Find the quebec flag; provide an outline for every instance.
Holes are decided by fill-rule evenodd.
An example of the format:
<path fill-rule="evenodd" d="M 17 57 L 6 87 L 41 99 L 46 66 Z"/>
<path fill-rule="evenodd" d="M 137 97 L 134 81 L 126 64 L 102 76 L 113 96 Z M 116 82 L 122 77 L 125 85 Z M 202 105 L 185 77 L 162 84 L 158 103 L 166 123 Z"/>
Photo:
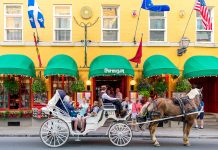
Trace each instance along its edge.
<path fill-rule="evenodd" d="M 36 2 L 34 1 L 36 0 L 28 0 L 28 14 L 30 23 L 33 29 L 34 28 L 44 28 L 44 19 L 43 15 Z"/>

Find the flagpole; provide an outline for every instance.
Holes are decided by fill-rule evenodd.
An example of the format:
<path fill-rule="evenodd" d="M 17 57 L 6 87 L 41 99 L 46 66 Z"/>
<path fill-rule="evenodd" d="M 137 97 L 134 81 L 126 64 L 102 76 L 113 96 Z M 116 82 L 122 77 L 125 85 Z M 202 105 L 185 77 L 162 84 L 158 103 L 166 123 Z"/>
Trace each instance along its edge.
<path fill-rule="evenodd" d="M 135 31 L 134 35 L 134 39 L 133 40 L 134 44 L 136 44 L 136 34 L 138 27 L 138 25 L 140 17 L 141 9 L 143 8 L 140 7 L 139 13 L 138 17 Z M 142 3 L 141 2 L 141 4 L 142 4 Z"/>
<path fill-rule="evenodd" d="M 143 39 L 143 32 L 141 35 L 141 39 Z M 136 68 L 138 68 L 138 63 L 136 63 Z M 142 41 L 142 43 L 143 43 L 143 42 Z"/>
<path fill-rule="evenodd" d="M 184 31 L 182 37 L 183 38 L 186 32 L 188 26 L 190 22 L 194 9 L 195 8 L 193 7 L 190 15 L 187 23 Z M 196 0 L 195 1 L 194 5 L 195 7 L 196 1 Z"/>

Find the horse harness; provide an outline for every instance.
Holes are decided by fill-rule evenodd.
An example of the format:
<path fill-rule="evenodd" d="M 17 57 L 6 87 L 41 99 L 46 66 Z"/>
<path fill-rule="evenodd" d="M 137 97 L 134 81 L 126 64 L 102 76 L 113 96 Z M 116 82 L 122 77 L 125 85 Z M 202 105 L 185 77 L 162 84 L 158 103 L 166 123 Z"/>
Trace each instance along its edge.
<path fill-rule="evenodd" d="M 197 110 L 196 105 L 193 105 L 190 101 L 192 100 L 187 96 L 179 98 L 174 98 L 173 101 L 174 104 L 180 107 L 181 113 L 182 114 L 186 115 L 186 113 L 193 112 Z M 185 108 L 185 107 L 188 103 L 192 108 L 193 109 L 187 110 Z"/>

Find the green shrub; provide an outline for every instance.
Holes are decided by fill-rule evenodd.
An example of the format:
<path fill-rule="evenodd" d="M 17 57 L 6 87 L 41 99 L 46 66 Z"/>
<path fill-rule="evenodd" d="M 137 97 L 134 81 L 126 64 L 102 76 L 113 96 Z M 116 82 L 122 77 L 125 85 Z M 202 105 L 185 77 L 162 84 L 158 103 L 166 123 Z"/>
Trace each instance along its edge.
<path fill-rule="evenodd" d="M 187 79 L 182 78 L 178 79 L 178 80 L 176 84 L 175 91 L 178 92 L 187 92 L 191 90 L 191 84 L 190 83 Z"/>
<path fill-rule="evenodd" d="M 33 93 L 37 93 L 40 94 L 46 92 L 46 85 L 45 80 L 44 80 L 41 78 L 37 77 L 36 79 L 35 77 L 33 84 L 32 85 L 32 89 Z"/>
<path fill-rule="evenodd" d="M 85 90 L 84 82 L 80 80 L 76 80 L 75 82 L 74 80 L 71 86 L 71 90 L 74 92 L 81 92 Z"/>
<path fill-rule="evenodd" d="M 10 78 L 6 78 L 4 81 L 3 85 L 7 92 L 10 94 L 15 95 L 13 94 L 18 94 L 19 90 L 19 84 L 15 79 L 14 77 Z"/>

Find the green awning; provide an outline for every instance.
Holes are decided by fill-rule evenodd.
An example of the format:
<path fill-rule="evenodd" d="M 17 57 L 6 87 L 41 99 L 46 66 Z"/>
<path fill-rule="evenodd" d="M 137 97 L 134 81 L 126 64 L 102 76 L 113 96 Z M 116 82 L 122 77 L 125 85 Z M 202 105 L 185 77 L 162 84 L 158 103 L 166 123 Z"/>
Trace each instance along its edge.
<path fill-rule="evenodd" d="M 92 62 L 90 66 L 89 77 L 106 76 L 134 76 L 134 71 L 130 63 L 125 57 L 116 55 L 103 55 L 95 58 Z"/>
<path fill-rule="evenodd" d="M 144 78 L 145 77 L 150 77 L 158 75 L 167 74 L 175 75 L 179 76 L 179 70 L 169 59 L 164 56 L 160 55 L 154 55 L 150 57 L 144 62 L 143 71 Z"/>
<path fill-rule="evenodd" d="M 206 76 L 218 76 L 218 58 L 213 56 L 193 56 L 186 61 L 184 65 L 184 69 L 183 76 L 186 78 L 205 77 Z"/>
<path fill-rule="evenodd" d="M 11 75 L 20 75 L 32 77 L 35 77 L 35 68 L 34 64 L 30 58 L 24 55 L 16 54 L 7 54 L 9 55 L 4 55 L 0 56 L 0 74 Z"/>
<path fill-rule="evenodd" d="M 60 75 L 71 76 L 77 78 L 78 76 L 78 68 L 76 63 L 74 59 L 73 59 L 69 56 L 68 55 L 60 54 L 61 55 L 57 55 L 50 59 L 46 68 L 44 72 L 44 76 Z"/>

